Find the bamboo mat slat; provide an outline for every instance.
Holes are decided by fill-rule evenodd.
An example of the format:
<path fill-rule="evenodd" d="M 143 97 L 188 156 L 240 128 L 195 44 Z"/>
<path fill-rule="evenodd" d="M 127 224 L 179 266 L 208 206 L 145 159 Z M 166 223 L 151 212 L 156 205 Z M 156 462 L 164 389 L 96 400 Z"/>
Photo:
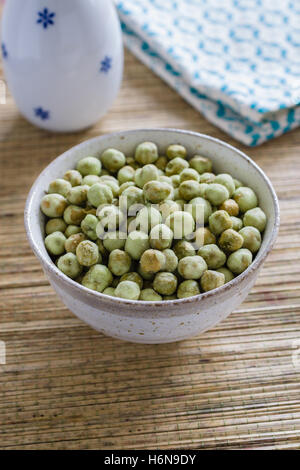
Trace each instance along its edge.
<path fill-rule="evenodd" d="M 296 449 L 300 449 L 300 353 L 296 359 L 300 343 L 300 130 L 296 130 L 258 148 L 250 150 L 235 142 L 205 120 L 173 91 L 127 52 L 124 81 L 119 97 L 105 118 L 89 130 L 75 134 L 50 134 L 33 127 L 20 116 L 9 93 L 6 105 L 0 105 L 0 268 L 0 341 L 5 341 L 7 350 L 6 365 L 0 365 L 0 449 Z M 49 162 L 73 145 L 101 133 L 144 127 L 175 127 L 199 131 L 222 139 L 249 153 L 272 180 L 280 200 L 282 220 L 278 240 L 248 298 L 228 319 L 201 336 L 177 344 L 146 346 L 120 342 L 97 333 L 72 315 L 55 295 L 27 243 L 23 226 L 23 213 L 26 196 L 34 179 Z"/>

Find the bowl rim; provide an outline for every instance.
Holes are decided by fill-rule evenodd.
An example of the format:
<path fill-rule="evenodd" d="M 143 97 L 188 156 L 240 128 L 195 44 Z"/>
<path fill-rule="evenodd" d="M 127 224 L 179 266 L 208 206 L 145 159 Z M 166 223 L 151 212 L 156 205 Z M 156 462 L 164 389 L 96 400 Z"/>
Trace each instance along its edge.
<path fill-rule="evenodd" d="M 270 180 L 260 167 L 249 157 L 245 153 L 233 146 L 221 140 L 202 133 L 187 130 L 172 128 L 139 128 L 141 129 L 128 130 L 100 135 L 84 141 L 68 149 L 53 160 L 46 166 L 35 180 L 27 196 L 24 212 L 24 221 L 27 237 L 30 245 L 34 253 L 41 263 L 65 285 L 73 288 L 94 300 L 100 301 L 107 303 L 147 308 L 151 310 L 156 307 L 169 307 L 173 305 L 177 305 L 198 302 L 208 298 L 213 298 L 221 294 L 231 290 L 243 282 L 243 280 L 260 267 L 273 247 L 278 233 L 280 222 L 280 210 L 277 196 Z M 40 182 L 51 166 L 58 161 L 63 159 L 73 150 L 82 148 L 94 142 L 100 142 L 108 137 L 120 137 L 126 135 L 135 134 L 139 132 L 143 133 L 166 132 L 196 137 L 209 141 L 222 146 L 234 152 L 256 169 L 264 181 L 270 192 L 272 199 L 275 216 L 274 221 L 269 240 L 263 251 L 259 251 L 255 259 L 247 269 L 232 280 L 222 286 L 207 292 L 190 297 L 179 299 L 156 301 L 151 301 L 131 300 L 113 297 L 90 289 L 85 287 L 68 277 L 58 269 L 51 259 L 46 258 L 40 249 L 38 243 L 35 239 L 33 230 L 31 228 L 31 210 L 36 190 Z"/>

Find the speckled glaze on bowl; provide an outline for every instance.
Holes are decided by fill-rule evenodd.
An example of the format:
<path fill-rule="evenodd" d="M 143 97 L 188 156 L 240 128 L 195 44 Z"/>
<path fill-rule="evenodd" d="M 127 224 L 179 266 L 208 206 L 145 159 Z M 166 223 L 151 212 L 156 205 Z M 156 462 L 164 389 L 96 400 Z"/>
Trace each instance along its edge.
<path fill-rule="evenodd" d="M 69 150 L 56 159 L 42 172 L 33 185 L 28 197 L 25 210 L 25 226 L 30 245 L 41 263 L 45 273 L 53 287 L 65 305 L 82 320 L 97 330 L 109 336 L 132 342 L 147 343 L 163 343 L 179 341 L 199 334 L 211 328 L 224 319 L 242 303 L 252 287 L 263 264 L 275 241 L 279 225 L 279 208 L 277 198 L 271 183 L 259 167 L 247 156 L 233 147 L 221 141 L 208 136 L 192 132 L 173 129 L 145 129 L 106 135 L 89 140 Z M 268 220 L 261 248 L 254 261 L 247 270 L 227 284 L 212 291 L 189 298 L 160 302 L 130 301 L 111 297 L 88 289 L 73 281 L 59 271 L 50 258 L 44 246 L 44 217 L 40 211 L 40 202 L 45 190 L 51 181 L 63 175 L 67 170 L 75 167 L 77 161 L 87 155 L 100 156 L 103 150 L 109 147 L 115 147 L 130 155 L 138 143 L 151 140 L 157 143 L 161 154 L 170 143 L 180 143 L 186 147 L 190 155 L 199 154 L 209 157 L 213 162 L 216 172 L 228 172 L 254 189 L 258 195 L 260 205 L 267 215 Z"/>

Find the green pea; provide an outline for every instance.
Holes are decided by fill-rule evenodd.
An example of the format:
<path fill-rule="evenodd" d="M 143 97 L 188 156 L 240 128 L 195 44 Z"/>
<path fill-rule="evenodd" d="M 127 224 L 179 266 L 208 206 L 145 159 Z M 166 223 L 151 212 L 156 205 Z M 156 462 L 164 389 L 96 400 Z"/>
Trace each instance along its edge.
<path fill-rule="evenodd" d="M 57 231 L 52 233 L 45 238 L 45 245 L 47 249 L 48 252 L 52 255 L 57 256 L 62 254 L 65 253 L 65 245 L 66 239 L 65 235 L 61 232 Z"/>
<path fill-rule="evenodd" d="M 57 266 L 60 270 L 61 271 L 70 278 L 72 279 L 76 279 L 81 273 L 82 272 L 82 268 L 79 263 L 76 257 L 76 255 L 70 252 L 62 256 L 58 259 Z"/>
<path fill-rule="evenodd" d="M 98 176 L 100 174 L 101 170 L 101 163 L 99 159 L 94 157 L 86 157 L 82 159 L 77 163 L 77 169 L 81 174 L 83 176 L 90 175 L 94 175 Z"/>

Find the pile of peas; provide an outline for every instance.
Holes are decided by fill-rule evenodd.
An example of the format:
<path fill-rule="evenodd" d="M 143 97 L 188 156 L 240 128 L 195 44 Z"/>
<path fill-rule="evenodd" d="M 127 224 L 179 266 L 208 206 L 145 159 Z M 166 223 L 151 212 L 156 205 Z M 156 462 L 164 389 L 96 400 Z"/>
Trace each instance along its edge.
<path fill-rule="evenodd" d="M 45 246 L 57 266 L 64 274 L 88 288 L 115 297 L 133 300 L 156 301 L 186 298 L 220 287 L 248 268 L 261 245 L 261 235 L 266 225 L 266 215 L 258 206 L 258 200 L 255 192 L 227 173 L 214 174 L 211 160 L 198 154 L 187 160 L 187 151 L 182 145 L 174 144 L 167 148 L 164 156 L 160 156 L 156 144 L 152 142 L 145 142 L 138 145 L 133 156 L 126 157 L 120 150 L 106 149 L 99 158 L 88 156 L 78 162 L 76 169 L 67 171 L 64 176 L 52 182 L 41 202 L 41 211 L 47 216 Z"/>

